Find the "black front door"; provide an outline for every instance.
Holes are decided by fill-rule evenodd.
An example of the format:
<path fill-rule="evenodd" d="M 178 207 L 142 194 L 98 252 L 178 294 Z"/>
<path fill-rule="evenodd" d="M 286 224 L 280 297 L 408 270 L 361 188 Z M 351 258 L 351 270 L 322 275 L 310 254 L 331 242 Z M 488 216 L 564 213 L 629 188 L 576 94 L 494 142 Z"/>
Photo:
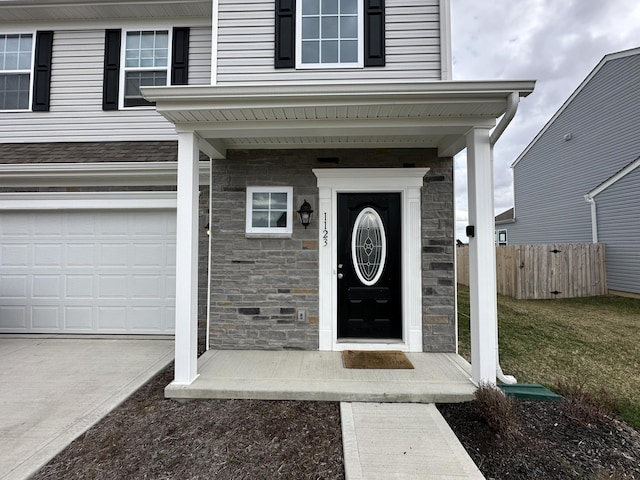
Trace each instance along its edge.
<path fill-rule="evenodd" d="M 402 339 L 401 252 L 401 232 L 400 193 L 340 193 L 338 197 L 338 249 L 337 253 L 338 291 L 338 339 Z"/>

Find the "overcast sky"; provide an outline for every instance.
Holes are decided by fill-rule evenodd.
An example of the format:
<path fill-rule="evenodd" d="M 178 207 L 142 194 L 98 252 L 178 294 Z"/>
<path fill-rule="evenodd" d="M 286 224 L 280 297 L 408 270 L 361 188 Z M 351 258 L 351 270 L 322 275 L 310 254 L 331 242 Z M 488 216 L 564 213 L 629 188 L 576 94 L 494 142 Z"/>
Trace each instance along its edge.
<path fill-rule="evenodd" d="M 453 80 L 537 80 L 535 90 L 530 96 L 521 100 L 517 114 L 494 148 L 495 214 L 499 213 L 513 206 L 513 194 L 511 164 L 605 54 L 640 47 L 640 1 L 631 0 L 451 0 L 452 20 Z M 456 192 L 456 237 L 468 242 L 463 229 L 468 224 L 466 186 L 466 155 L 464 151 L 455 158 Z"/>

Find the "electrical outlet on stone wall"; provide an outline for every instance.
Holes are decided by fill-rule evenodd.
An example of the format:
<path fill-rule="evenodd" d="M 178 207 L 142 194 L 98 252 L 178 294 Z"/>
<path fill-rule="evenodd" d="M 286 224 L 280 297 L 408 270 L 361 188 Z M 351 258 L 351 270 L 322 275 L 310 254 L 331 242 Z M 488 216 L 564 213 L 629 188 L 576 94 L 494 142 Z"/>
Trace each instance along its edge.
<path fill-rule="evenodd" d="M 306 315 L 307 317 L 306 310 L 304 309 L 298 309 L 297 312 L 297 321 L 300 322 L 306 322 Z"/>

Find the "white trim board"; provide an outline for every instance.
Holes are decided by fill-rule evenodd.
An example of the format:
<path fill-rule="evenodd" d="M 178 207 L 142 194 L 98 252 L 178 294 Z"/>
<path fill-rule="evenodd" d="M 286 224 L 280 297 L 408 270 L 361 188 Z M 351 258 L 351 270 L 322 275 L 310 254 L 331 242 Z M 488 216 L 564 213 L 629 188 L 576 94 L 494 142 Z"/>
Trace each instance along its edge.
<path fill-rule="evenodd" d="M 0 211 L 33 210 L 122 210 L 145 209 L 176 209 L 176 192 L 49 192 L 45 193 L 39 192 L 29 193 L 0 193 Z"/>
<path fill-rule="evenodd" d="M 319 226 L 319 350 L 338 351 L 351 349 L 400 350 L 414 352 L 422 352 L 422 262 L 411 261 L 421 256 L 421 190 L 428 168 L 407 168 L 353 169 L 313 169 L 319 190 L 318 220 Z M 401 192 L 402 230 L 401 238 L 402 252 L 402 282 L 403 288 L 402 309 L 403 313 L 402 340 L 385 343 L 377 340 L 365 343 L 337 342 L 337 194 L 344 192 Z"/>
<path fill-rule="evenodd" d="M 0 164 L 0 187 L 19 187 L 42 186 L 56 187 L 61 186 L 126 186 L 177 185 L 177 162 L 97 162 L 93 163 L 42 163 L 20 164 Z M 210 162 L 202 160 L 199 164 L 200 185 L 208 185 L 209 181 Z"/>
<path fill-rule="evenodd" d="M 620 180 L 640 166 L 640 157 L 630 163 L 622 169 L 612 176 L 610 177 L 588 193 L 585 197 L 587 199 L 592 199 L 605 190 Z"/>

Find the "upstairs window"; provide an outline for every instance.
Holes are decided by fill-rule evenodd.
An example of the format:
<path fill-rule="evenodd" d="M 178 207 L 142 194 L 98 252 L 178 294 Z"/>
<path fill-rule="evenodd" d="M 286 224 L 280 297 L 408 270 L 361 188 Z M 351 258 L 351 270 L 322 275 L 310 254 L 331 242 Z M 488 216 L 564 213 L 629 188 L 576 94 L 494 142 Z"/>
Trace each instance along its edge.
<path fill-rule="evenodd" d="M 30 94 L 32 59 L 33 43 L 33 36 L 29 34 L 11 34 L 7 35 L 0 35 L 0 110 L 28 110 L 30 103 Z"/>
<path fill-rule="evenodd" d="M 362 33 L 363 29 L 362 0 L 300 0 L 298 23 L 300 27 L 298 33 L 298 54 L 297 63 L 299 67 L 362 67 Z"/>
<path fill-rule="evenodd" d="M 124 106 L 129 107 L 154 105 L 143 98 L 140 92 L 140 86 L 164 86 L 168 84 L 167 80 L 169 75 L 169 31 L 163 31 L 131 31 L 126 33 L 126 37 L 124 53 Z"/>
<path fill-rule="evenodd" d="M 102 109 L 108 111 L 117 110 L 123 107 L 150 106 L 154 104 L 145 100 L 139 90 L 144 86 L 188 85 L 189 42 L 190 32 L 189 27 L 175 27 L 169 30 L 127 31 L 124 35 L 120 29 L 105 29 L 105 40 Z"/>
<path fill-rule="evenodd" d="M 385 63 L 385 0 L 275 0 L 274 68 L 338 68 L 383 67 Z"/>

